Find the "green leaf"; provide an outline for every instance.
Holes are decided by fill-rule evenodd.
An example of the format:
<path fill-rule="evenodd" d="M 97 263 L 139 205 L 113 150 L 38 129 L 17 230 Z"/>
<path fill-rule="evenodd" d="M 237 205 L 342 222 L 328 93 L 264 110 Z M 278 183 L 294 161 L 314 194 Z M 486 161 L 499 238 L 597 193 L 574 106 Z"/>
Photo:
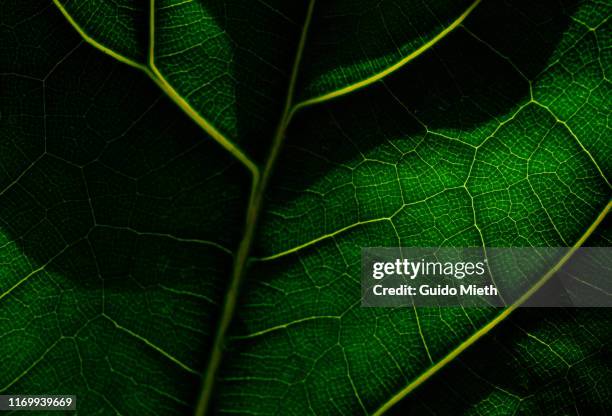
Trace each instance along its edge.
<path fill-rule="evenodd" d="M 391 409 L 410 412 L 510 414 L 517 410 L 538 414 L 604 411 L 611 381 L 603 350 L 609 347 L 608 315 L 598 311 L 545 313 L 514 309 L 376 309 L 360 307 L 360 248 L 371 246 L 580 246 L 601 226 L 610 207 L 610 23 L 611 5 L 606 2 L 417 2 L 393 3 L 246 1 L 54 1 L 34 0 L 26 3 L 0 2 L 0 339 L 2 394 L 76 394 L 82 414 L 183 414 L 191 412 L 273 414 L 378 414 Z M 543 284 L 549 273 L 526 289 L 526 297 Z M 585 373 L 597 379 L 596 388 L 584 387 Z M 478 360 L 482 357 L 496 369 L 492 377 Z M 509 359 L 495 361 L 503 345 Z M 452 404 L 435 403 L 442 393 Z"/>

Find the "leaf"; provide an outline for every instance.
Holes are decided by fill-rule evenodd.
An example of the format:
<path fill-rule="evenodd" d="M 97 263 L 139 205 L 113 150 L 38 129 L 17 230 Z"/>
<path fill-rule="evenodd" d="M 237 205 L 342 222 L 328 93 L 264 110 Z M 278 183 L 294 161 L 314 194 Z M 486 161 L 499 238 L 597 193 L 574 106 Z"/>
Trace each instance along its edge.
<path fill-rule="evenodd" d="M 0 34 L 0 138 L 0 331 L 3 360 L 0 382 L 2 394 L 76 393 L 81 413 L 154 414 L 214 413 L 335 414 L 381 413 L 399 402 L 416 412 L 413 395 L 435 401 L 445 382 L 462 378 L 464 360 L 495 356 L 501 338 L 512 356 L 555 342 L 569 345 L 544 357 L 580 363 L 590 372 L 599 362 L 591 354 L 608 345 L 605 314 L 599 312 L 558 314 L 544 318 L 528 310 L 509 316 L 514 309 L 360 309 L 360 248 L 368 246 L 581 246 L 605 218 L 610 202 L 609 78 L 609 5 L 586 2 L 420 4 L 334 2 L 330 3 L 155 1 L 152 9 L 138 2 L 58 1 L 55 8 L 42 1 L 0 6 L 4 22 Z M 546 378 L 531 373 L 519 362 L 499 370 L 500 378 L 517 371 L 517 384 L 560 379 L 558 360 Z M 546 401 L 551 386 L 524 403 L 531 413 L 567 412 L 569 401 Z M 492 414 L 482 396 L 496 390 L 480 389 L 472 377 L 463 387 L 465 408 Z M 607 390 L 572 389 L 577 409 L 596 391 L 606 398 Z M 498 409 L 514 408 L 517 394 L 497 394 Z M 573 345 L 588 329 L 599 337 L 592 343 Z M 581 373 L 570 371 L 564 376 L 572 386 L 580 386 Z M 608 386 L 609 372 L 599 371 L 602 386 Z M 453 415 L 455 408 L 440 407 L 436 412 Z"/>

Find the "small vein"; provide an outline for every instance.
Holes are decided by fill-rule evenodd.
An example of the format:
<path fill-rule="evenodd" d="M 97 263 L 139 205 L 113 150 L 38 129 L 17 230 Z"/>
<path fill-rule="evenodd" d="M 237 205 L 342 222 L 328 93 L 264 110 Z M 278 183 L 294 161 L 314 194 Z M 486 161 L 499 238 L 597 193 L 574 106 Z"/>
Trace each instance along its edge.
<path fill-rule="evenodd" d="M 225 253 L 233 256 L 233 252 L 229 249 L 220 244 L 213 241 L 191 238 L 185 238 L 176 236 L 172 234 L 166 233 L 150 232 L 140 231 L 130 227 L 117 226 L 101 224 L 96 224 L 96 227 L 107 229 L 114 230 L 126 231 L 140 236 L 146 236 L 170 239 L 178 242 L 195 244 L 206 245 L 216 248 Z"/>
<path fill-rule="evenodd" d="M 200 375 L 197 371 L 188 366 L 172 355 L 150 341 L 144 337 L 125 327 L 121 325 L 113 319 L 106 314 L 102 314 L 103 317 L 109 321 L 118 329 L 124 332 L 142 342 L 156 351 L 171 361 L 176 364 L 181 368 L 186 371 L 193 374 Z"/>
<path fill-rule="evenodd" d="M 580 147 L 589 158 L 597 170 L 600 175 L 606 183 L 609 188 L 612 187 L 608 179 L 595 159 L 590 152 L 584 145 L 582 142 L 573 131 L 566 121 L 559 118 L 550 108 L 543 104 L 535 100 L 532 100 L 533 103 L 546 110 L 555 120 L 555 121 L 563 126 L 575 140 Z"/>
<path fill-rule="evenodd" d="M 244 335 L 233 336 L 232 339 L 241 340 L 246 339 L 250 339 L 262 336 L 270 333 L 289 328 L 295 325 L 306 322 L 318 320 L 338 320 L 342 318 L 338 316 L 324 316 L 316 316 L 306 317 L 282 324 L 276 325 L 272 327 Z"/>
<path fill-rule="evenodd" d="M 62 338 L 60 338 L 48 347 L 46 349 L 40 356 L 40 357 L 35 360 L 21 373 L 6 385 L 0 389 L 0 393 L 5 391 L 16 383 L 25 376 L 35 367 L 55 348 Z"/>
<path fill-rule="evenodd" d="M 268 256 L 256 258 L 252 258 L 251 260 L 256 261 L 267 261 L 276 259 L 299 251 L 310 246 L 314 245 L 319 242 L 325 240 L 332 238 L 339 234 L 343 233 L 354 228 L 367 224 L 388 221 L 390 221 L 390 218 L 377 218 L 371 220 L 361 221 L 354 223 L 339 229 L 327 234 L 320 236 L 314 239 L 300 245 L 296 246 L 284 251 L 274 254 Z"/>

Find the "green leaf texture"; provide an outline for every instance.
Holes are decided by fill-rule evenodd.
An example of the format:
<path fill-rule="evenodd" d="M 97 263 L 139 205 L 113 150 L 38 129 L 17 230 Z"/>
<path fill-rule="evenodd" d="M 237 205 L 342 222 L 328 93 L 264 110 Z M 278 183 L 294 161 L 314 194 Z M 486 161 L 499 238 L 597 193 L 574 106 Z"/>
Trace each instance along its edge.
<path fill-rule="evenodd" d="M 476 309 L 381 309 L 360 307 L 360 249 L 375 246 L 609 246 L 612 151 L 611 127 L 612 5 L 609 1 L 338 1 L 70 0 L 0 1 L 0 394 L 77 394 L 78 414 L 164 415 L 201 414 L 349 415 L 364 414 L 607 414 L 612 396 L 612 367 L 609 359 L 611 314 L 604 310 Z M 545 282 L 546 274 L 524 291 L 527 297 Z"/>

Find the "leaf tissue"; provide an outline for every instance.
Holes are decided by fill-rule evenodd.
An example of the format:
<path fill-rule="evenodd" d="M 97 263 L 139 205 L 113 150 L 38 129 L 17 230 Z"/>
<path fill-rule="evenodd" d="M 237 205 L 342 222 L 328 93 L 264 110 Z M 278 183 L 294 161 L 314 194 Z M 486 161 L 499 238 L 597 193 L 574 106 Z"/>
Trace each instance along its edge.
<path fill-rule="evenodd" d="M 0 0 L 0 395 L 75 394 L 78 415 L 258 414 L 290 415 L 471 414 L 494 415 L 608 414 L 612 412 L 612 316 L 608 309 L 454 308 L 364 308 L 360 306 L 361 247 L 609 247 L 612 243 L 610 222 L 612 153 L 612 3 L 608 0 L 406 1 L 284 0 Z"/>

